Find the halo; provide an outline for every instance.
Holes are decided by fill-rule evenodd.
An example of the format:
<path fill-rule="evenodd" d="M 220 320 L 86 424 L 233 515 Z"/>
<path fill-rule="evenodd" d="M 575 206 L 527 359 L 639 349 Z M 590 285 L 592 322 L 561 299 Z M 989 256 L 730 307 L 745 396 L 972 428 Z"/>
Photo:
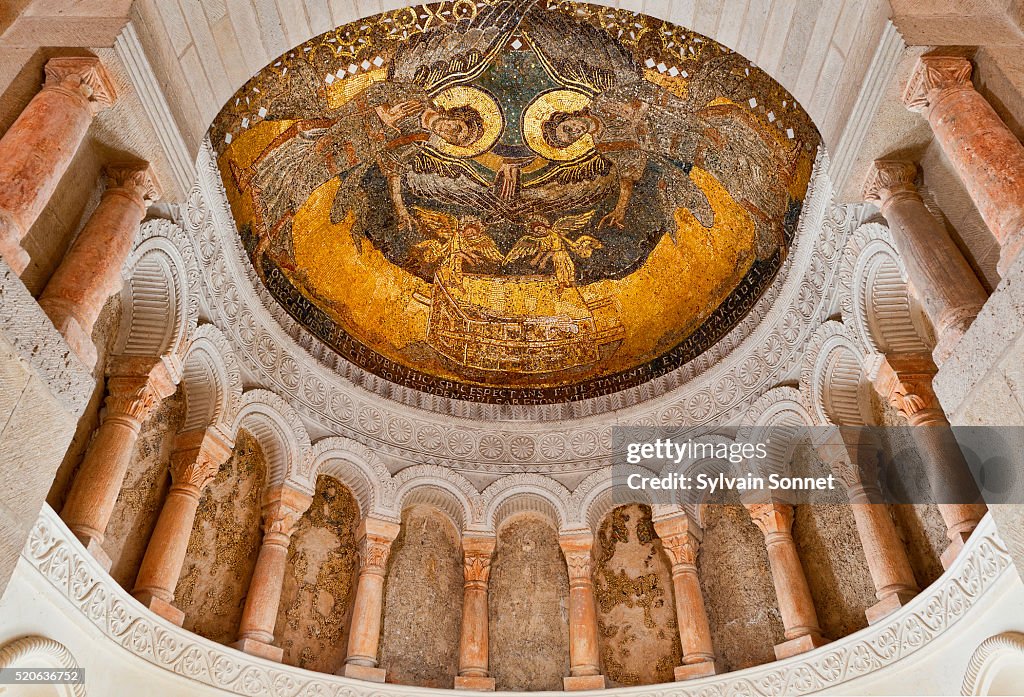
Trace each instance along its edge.
<path fill-rule="evenodd" d="M 433 104 L 442 109 L 449 110 L 465 106 L 473 108 L 480 114 L 484 127 L 482 136 L 470 146 L 456 146 L 440 138 L 436 144 L 437 149 L 446 154 L 466 158 L 475 157 L 489 150 L 499 138 L 504 129 L 504 117 L 495 99 L 487 92 L 478 88 L 466 86 L 456 86 L 445 90 L 433 98 Z"/>
<path fill-rule="evenodd" d="M 581 93 L 564 89 L 557 89 L 540 94 L 526 109 L 523 116 L 523 132 L 527 145 L 535 152 L 548 160 L 559 161 L 570 161 L 578 159 L 594 149 L 595 145 L 592 137 L 589 133 L 567 147 L 559 149 L 548 143 L 543 134 L 543 125 L 557 112 L 578 112 L 590 105 L 592 99 Z"/>

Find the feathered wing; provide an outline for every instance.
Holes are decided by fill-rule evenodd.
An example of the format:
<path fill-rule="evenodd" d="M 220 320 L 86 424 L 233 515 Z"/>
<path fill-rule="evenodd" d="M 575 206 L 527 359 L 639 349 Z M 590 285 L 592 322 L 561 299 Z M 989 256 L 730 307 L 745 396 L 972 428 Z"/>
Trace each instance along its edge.
<path fill-rule="evenodd" d="M 448 249 L 448 243 L 436 240 L 426 240 L 413 245 L 413 248 L 425 266 L 429 267 L 433 267 L 445 260 Z"/>
<path fill-rule="evenodd" d="M 562 236 L 567 236 L 579 231 L 586 227 L 595 214 L 595 210 L 589 212 L 561 217 L 554 224 L 553 228 Z"/>
<path fill-rule="evenodd" d="M 482 233 L 475 238 L 466 242 L 467 251 L 482 258 L 487 261 L 500 264 L 505 260 L 505 256 L 501 253 L 494 240 L 488 235 Z"/>
<path fill-rule="evenodd" d="M 523 236 L 517 242 L 504 258 L 504 263 L 509 264 L 526 258 L 533 257 L 547 250 L 548 246 L 545 242 L 545 238 L 540 238 L 529 236 Z"/>
<path fill-rule="evenodd" d="M 454 216 L 446 213 L 415 206 L 412 209 L 415 216 L 419 222 L 422 230 L 444 240 L 448 240 L 457 232 L 459 225 L 458 219 Z"/>

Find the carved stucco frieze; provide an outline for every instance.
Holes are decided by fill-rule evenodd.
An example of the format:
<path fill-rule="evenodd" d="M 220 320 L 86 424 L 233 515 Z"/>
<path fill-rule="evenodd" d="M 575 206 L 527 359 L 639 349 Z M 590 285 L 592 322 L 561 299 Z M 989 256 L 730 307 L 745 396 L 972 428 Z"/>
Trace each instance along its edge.
<path fill-rule="evenodd" d="M 240 695 L 260 694 L 269 697 L 294 697 L 313 694 L 329 697 L 370 697 L 380 692 L 376 686 L 262 661 L 255 664 L 246 654 L 209 642 L 181 628 L 172 627 L 132 600 L 82 547 L 51 508 L 45 505 L 21 555 L 27 563 L 55 592 L 66 613 L 95 628 L 110 644 L 141 660 L 198 683 Z M 753 697 L 767 697 L 778 694 L 809 695 L 833 688 L 907 659 L 952 632 L 1014 566 L 990 516 L 983 520 L 947 573 L 936 583 L 924 590 L 914 602 L 874 625 L 802 657 L 781 663 L 775 662 L 701 680 L 699 685 L 675 683 L 630 690 L 631 697 L 720 697 L 740 691 Z M 390 697 L 419 697 L 423 689 L 395 684 L 387 686 Z"/>
<path fill-rule="evenodd" d="M 589 400 L 556 405 L 488 405 L 449 400 L 388 383 L 349 364 L 295 323 L 260 284 L 241 246 L 208 141 L 200 153 L 199 182 L 181 211 L 181 222 L 198 250 L 211 317 L 232 343 L 247 373 L 261 384 L 282 394 L 303 418 L 329 432 L 356 440 L 395 462 L 433 464 L 471 471 L 559 473 L 601 468 L 612 462 L 612 427 L 604 414 L 616 409 L 621 423 L 654 425 L 673 433 L 698 434 L 737 417 L 801 360 L 801 346 L 827 314 L 832 301 L 828 294 L 844 242 L 860 222 L 861 207 L 832 207 L 826 154 L 819 154 L 795 245 L 776 281 L 742 322 L 709 351 L 673 372 L 635 389 Z"/>

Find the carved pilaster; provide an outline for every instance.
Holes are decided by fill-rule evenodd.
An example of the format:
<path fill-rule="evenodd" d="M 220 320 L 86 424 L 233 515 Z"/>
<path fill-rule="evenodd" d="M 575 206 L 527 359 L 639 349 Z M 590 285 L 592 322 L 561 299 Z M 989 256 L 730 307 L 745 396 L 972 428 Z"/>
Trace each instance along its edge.
<path fill-rule="evenodd" d="M 56 90 L 75 95 L 87 100 L 94 114 L 113 105 L 117 98 L 116 88 L 108 73 L 98 57 L 90 56 L 88 57 L 58 57 L 50 59 L 45 66 L 45 78 L 44 89 Z"/>
<path fill-rule="evenodd" d="M 943 91 L 961 89 L 974 89 L 971 82 L 972 66 L 967 58 L 950 56 L 922 56 L 919 61 L 909 81 L 903 98 L 907 108 L 916 111 L 925 111 L 934 105 L 939 94 Z"/>

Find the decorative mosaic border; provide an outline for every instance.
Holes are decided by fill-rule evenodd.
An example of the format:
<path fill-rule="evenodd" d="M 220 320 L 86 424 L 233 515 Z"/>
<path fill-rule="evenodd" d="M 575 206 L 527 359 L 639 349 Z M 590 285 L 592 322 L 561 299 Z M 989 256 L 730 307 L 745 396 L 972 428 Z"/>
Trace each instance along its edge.
<path fill-rule="evenodd" d="M 302 670 L 250 656 L 196 636 L 150 613 L 113 580 L 83 548 L 51 508 L 45 505 L 21 555 L 70 605 L 67 611 L 92 624 L 114 643 L 149 663 L 191 680 L 238 695 L 260 695 L 264 697 L 442 697 L 460 693 L 454 691 L 390 685 L 383 686 Z M 635 688 L 623 688 L 579 693 L 596 697 L 701 697 L 800 695 L 816 693 L 890 666 L 916 653 L 955 627 L 1013 565 L 990 515 L 985 516 L 950 569 L 938 581 L 884 621 L 804 655 L 740 671 L 687 682 Z M 504 693 L 522 697 L 559 693 Z"/>

